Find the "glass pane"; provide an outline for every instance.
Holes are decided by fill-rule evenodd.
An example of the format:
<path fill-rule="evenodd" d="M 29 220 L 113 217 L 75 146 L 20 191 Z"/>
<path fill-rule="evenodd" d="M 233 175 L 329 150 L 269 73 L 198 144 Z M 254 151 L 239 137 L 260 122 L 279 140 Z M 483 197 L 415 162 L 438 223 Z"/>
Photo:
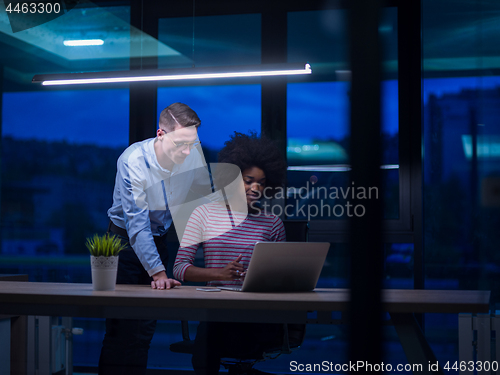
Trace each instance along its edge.
<path fill-rule="evenodd" d="M 492 300 L 499 301 L 495 280 L 497 259 L 495 248 L 498 238 L 497 225 L 500 221 L 498 206 L 498 190 L 500 155 L 497 151 L 500 144 L 499 110 L 497 105 L 500 101 L 498 90 L 500 86 L 500 76 L 485 77 L 464 77 L 436 79 L 425 79 L 424 84 L 424 138 L 425 144 L 424 167 L 424 199 L 426 235 L 426 284 L 430 287 L 470 289 L 485 288 L 493 290 Z"/>
<path fill-rule="evenodd" d="M 424 119 L 424 206 L 426 277 L 426 286 L 430 288 L 473 289 L 487 289 L 492 291 L 491 303 L 499 303 L 500 297 L 497 281 L 499 272 L 496 245 L 500 239 L 497 228 L 500 221 L 498 190 L 500 155 L 497 151 L 500 144 L 500 94 L 500 77 L 491 75 L 486 66 L 497 46 L 490 36 L 489 28 L 491 17 L 500 17 L 500 4 L 462 4 L 452 10 L 436 6 L 431 1 L 424 1 L 423 51 L 425 60 L 444 62 L 439 73 L 442 77 L 428 78 L 423 81 Z M 459 61 L 468 60 L 469 77 L 465 76 Z M 425 67 L 424 74 L 439 75 L 434 69 Z M 451 48 L 461 43 L 460 58 Z M 464 28 L 470 30 L 467 36 L 454 31 Z M 442 36 L 445 31 L 456 37 L 450 38 Z"/>
<path fill-rule="evenodd" d="M 288 14 L 288 61 L 309 61 L 313 68 L 315 80 L 324 82 L 289 83 L 287 91 L 287 157 L 289 166 L 287 204 L 291 213 L 288 218 L 306 218 L 316 220 L 344 220 L 355 214 L 349 206 L 349 199 L 353 193 L 366 194 L 366 199 L 374 199 L 375 191 L 369 194 L 371 187 L 351 186 L 348 173 L 350 169 L 350 118 L 349 95 L 350 87 L 347 60 L 345 10 L 330 10 L 326 11 L 297 12 Z M 379 30 L 383 49 L 383 70 L 381 119 L 382 123 L 382 145 L 383 191 L 377 199 L 384 198 L 384 219 L 399 219 L 399 119 L 397 65 L 397 12 L 395 8 L 384 8 Z M 358 207 L 356 212 L 361 214 L 364 207 Z M 302 191 L 302 196 L 298 197 L 297 191 Z M 325 192 L 319 195 L 315 191 Z M 333 47 L 324 48 L 325 44 Z"/>
<path fill-rule="evenodd" d="M 131 45 L 130 6 L 101 7 L 88 2 L 78 5 L 63 15 L 53 20 L 25 30 L 13 33 L 6 12 L 0 13 L 0 30 L 2 34 L 2 56 L 9 56 L 2 60 L 5 72 L 5 77 L 8 89 L 15 89 L 15 84 L 23 84 L 32 86 L 31 81 L 34 74 L 118 70 L 125 70 L 129 68 L 131 53 Z M 149 35 L 136 31 L 137 40 L 149 41 L 153 39 Z M 88 44 L 91 40 L 93 45 L 73 45 L 77 43 Z M 34 90 L 35 86 L 27 89 Z"/>
<path fill-rule="evenodd" d="M 423 86 L 423 176 L 425 288 L 434 289 L 491 290 L 490 304 L 495 311 L 500 300 L 500 277 L 498 245 L 500 238 L 498 228 L 500 224 L 500 152 L 500 77 L 498 73 L 499 52 L 496 37 L 499 31 L 500 3 L 493 1 L 459 2 L 447 0 L 438 2 L 423 0 L 422 30 L 424 75 Z M 459 360 L 457 333 L 457 315 L 425 314 L 426 335 L 440 363 Z"/>
<path fill-rule="evenodd" d="M 421 3 L 423 7 L 422 30 L 424 76 L 429 77 L 467 76 L 474 72 L 480 76 L 491 75 L 491 70 L 497 70 L 500 64 L 500 57 L 496 42 L 500 27 L 498 20 L 499 5 L 497 1 L 470 1 L 458 2 L 451 0 L 442 0 L 438 2 L 433 2 L 429 0 L 425 0 Z"/>
<path fill-rule="evenodd" d="M 414 289 L 414 245 L 411 243 L 384 243 L 384 262 L 385 266 L 384 271 L 384 288 L 405 289 Z"/>
<path fill-rule="evenodd" d="M 344 70 L 349 69 L 348 62 L 348 43 L 347 26 L 348 14 L 347 10 L 333 9 L 332 10 L 297 12 L 290 12 L 288 15 L 288 62 L 302 62 L 306 61 L 312 64 L 320 64 L 320 69 L 325 66 L 325 71 L 333 69 Z M 329 45 L 329 49 L 324 47 Z"/>
<path fill-rule="evenodd" d="M 349 285 L 350 269 L 349 265 L 350 261 L 349 246 L 345 243 L 331 243 L 330 248 L 317 285 L 318 288 L 347 288 Z M 315 240 L 310 238 L 309 240 Z"/>
<path fill-rule="evenodd" d="M 88 251 L 85 246 L 85 239 L 96 233 L 104 233 L 108 225 L 107 211 L 111 205 L 117 158 L 128 144 L 129 132 L 129 89 L 123 85 L 118 88 L 102 87 L 72 87 L 52 88 L 30 83 L 35 74 L 122 70 L 129 69 L 131 58 L 138 57 L 137 49 L 131 52 L 131 32 L 132 41 L 151 45 L 153 39 L 130 26 L 130 6 L 101 7 L 88 2 L 80 2 L 72 10 L 53 20 L 13 34 L 6 12 L 0 11 L 0 57 L 1 133 L 0 267 L 0 273 L 28 274 L 30 281 L 91 283 Z M 102 319 L 75 319 L 74 327 L 84 327 L 84 335 L 74 335 L 74 357 L 76 365 L 97 365 L 103 336 Z M 148 56 L 169 52 L 167 48 L 154 50 L 144 49 L 138 53 Z M 74 46 L 75 40 L 84 43 L 94 39 L 96 45 Z"/>
<path fill-rule="evenodd" d="M 3 97 L 2 128 L 2 145 L 1 259 L 0 273 L 28 273 L 31 281 L 90 282 L 88 251 L 85 246 L 85 239 L 95 233 L 105 233 L 108 224 L 107 211 L 111 204 L 117 158 L 128 144 L 128 89 L 116 90 L 75 90 L 43 92 L 4 92 Z"/>
<path fill-rule="evenodd" d="M 80 366 L 93 366 L 97 367 L 105 331 L 105 319 L 95 318 L 73 318 L 73 327 L 83 328 L 83 335 L 73 335 L 73 364 L 75 367 Z"/>
<path fill-rule="evenodd" d="M 158 64 L 160 68 L 168 68 L 172 67 L 176 68 L 198 66 L 244 65 L 261 64 L 261 14 L 243 14 L 239 15 L 207 16 L 199 17 L 164 18 L 159 20 L 159 36 L 158 40 L 176 51 L 176 55 L 164 56 L 159 56 Z"/>
<path fill-rule="evenodd" d="M 200 17 L 168 18 L 159 20 L 159 40 L 177 50 L 179 55 L 159 58 L 159 68 L 174 68 L 210 66 L 261 64 L 261 32 L 260 13 L 239 15 L 212 16 Z M 188 86 L 166 86 L 158 88 L 157 112 L 158 118 L 164 108 L 174 102 L 181 102 L 190 106 L 200 116 L 201 124 L 198 132 L 205 158 L 208 163 L 217 162 L 217 154 L 235 131 L 245 133 L 253 131 L 260 135 L 261 125 L 261 88 L 260 84 L 198 85 L 189 82 Z M 192 369 L 190 356 L 179 356 L 168 349 L 169 344 L 182 340 L 179 322 L 159 321 L 149 354 L 149 367 L 154 368 L 163 368 L 188 370 Z M 189 328 L 193 338 L 196 331 L 197 323 L 192 323 Z"/>
<path fill-rule="evenodd" d="M 216 162 L 218 153 L 224 144 L 235 131 L 246 133 L 253 131 L 260 135 L 261 121 L 261 85 L 226 85 L 223 86 L 164 87 L 158 89 L 158 101 L 157 107 L 158 119 L 162 110 L 173 102 L 181 102 L 190 106 L 199 116 L 202 124 L 199 129 L 199 138 L 202 143 L 202 147 L 207 163 Z"/>

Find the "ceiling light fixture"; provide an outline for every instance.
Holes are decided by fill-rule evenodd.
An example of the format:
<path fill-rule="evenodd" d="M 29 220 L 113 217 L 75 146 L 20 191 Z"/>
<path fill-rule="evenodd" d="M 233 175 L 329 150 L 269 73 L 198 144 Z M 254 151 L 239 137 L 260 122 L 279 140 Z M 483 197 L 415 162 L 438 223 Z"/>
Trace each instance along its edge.
<path fill-rule="evenodd" d="M 66 46 L 99 46 L 104 44 L 104 41 L 101 39 L 89 39 L 85 40 L 64 40 L 63 43 Z"/>
<path fill-rule="evenodd" d="M 283 64 L 265 64 L 250 66 L 236 66 L 214 67 L 175 69 L 128 70 L 130 71 L 96 72 L 36 75 L 32 78 L 32 83 L 40 83 L 43 85 L 60 85 L 83 84 L 109 83 L 132 82 L 157 81 L 205 79 L 268 76 L 293 75 L 312 74 L 311 65 L 302 63 L 285 63 Z"/>

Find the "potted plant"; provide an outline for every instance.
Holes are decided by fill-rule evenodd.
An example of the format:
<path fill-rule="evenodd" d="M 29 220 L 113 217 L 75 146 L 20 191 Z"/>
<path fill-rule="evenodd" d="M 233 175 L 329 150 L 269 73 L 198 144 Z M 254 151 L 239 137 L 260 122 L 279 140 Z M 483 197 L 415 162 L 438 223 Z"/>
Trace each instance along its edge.
<path fill-rule="evenodd" d="M 115 289 L 118 263 L 118 253 L 126 247 L 119 238 L 113 235 L 106 234 L 102 236 L 96 234 L 92 237 L 87 239 L 86 245 L 90 252 L 91 256 L 91 266 L 93 290 L 102 291 Z"/>

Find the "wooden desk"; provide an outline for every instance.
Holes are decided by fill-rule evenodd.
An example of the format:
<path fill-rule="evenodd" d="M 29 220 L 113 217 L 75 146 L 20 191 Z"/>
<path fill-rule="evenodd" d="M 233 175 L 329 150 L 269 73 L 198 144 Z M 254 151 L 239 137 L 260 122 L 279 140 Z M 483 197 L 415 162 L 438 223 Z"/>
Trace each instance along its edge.
<path fill-rule="evenodd" d="M 68 284 L 46 283 L 0 282 L 0 313 L 5 314 L 114 318 L 134 318 L 174 320 L 201 320 L 220 321 L 310 323 L 330 324 L 335 322 L 331 312 L 348 310 L 349 291 L 345 289 L 317 289 L 313 292 L 297 293 L 242 293 L 227 291 L 209 293 L 196 290 L 196 287 L 184 286 L 170 290 L 152 290 L 149 286 L 117 285 L 116 291 L 100 292 L 93 291 L 91 284 Z M 489 311 L 490 291 L 426 290 L 391 290 L 383 290 L 383 309 L 389 313 L 395 326 L 409 362 L 413 364 L 425 364 L 436 359 L 414 319 L 413 313 L 485 313 Z M 316 311 L 316 317 L 310 317 L 310 311 Z M 421 373 L 427 373 L 425 365 Z"/>

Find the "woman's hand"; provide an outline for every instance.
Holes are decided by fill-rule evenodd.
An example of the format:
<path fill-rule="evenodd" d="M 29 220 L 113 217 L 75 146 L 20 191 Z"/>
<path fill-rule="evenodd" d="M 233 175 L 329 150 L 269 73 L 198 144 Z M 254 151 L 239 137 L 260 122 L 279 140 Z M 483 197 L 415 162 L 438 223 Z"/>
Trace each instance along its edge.
<path fill-rule="evenodd" d="M 241 253 L 237 258 L 227 264 L 224 268 L 220 269 L 218 280 L 230 281 L 235 280 L 242 280 L 245 275 L 245 271 L 243 266 L 240 262 L 242 258 Z"/>
<path fill-rule="evenodd" d="M 243 266 L 240 262 L 242 258 L 241 254 L 236 258 L 230 262 L 223 268 L 209 268 L 197 267 L 193 265 L 189 266 L 185 271 L 184 280 L 187 281 L 201 282 L 220 281 L 224 281 L 243 280 L 246 273 Z"/>

